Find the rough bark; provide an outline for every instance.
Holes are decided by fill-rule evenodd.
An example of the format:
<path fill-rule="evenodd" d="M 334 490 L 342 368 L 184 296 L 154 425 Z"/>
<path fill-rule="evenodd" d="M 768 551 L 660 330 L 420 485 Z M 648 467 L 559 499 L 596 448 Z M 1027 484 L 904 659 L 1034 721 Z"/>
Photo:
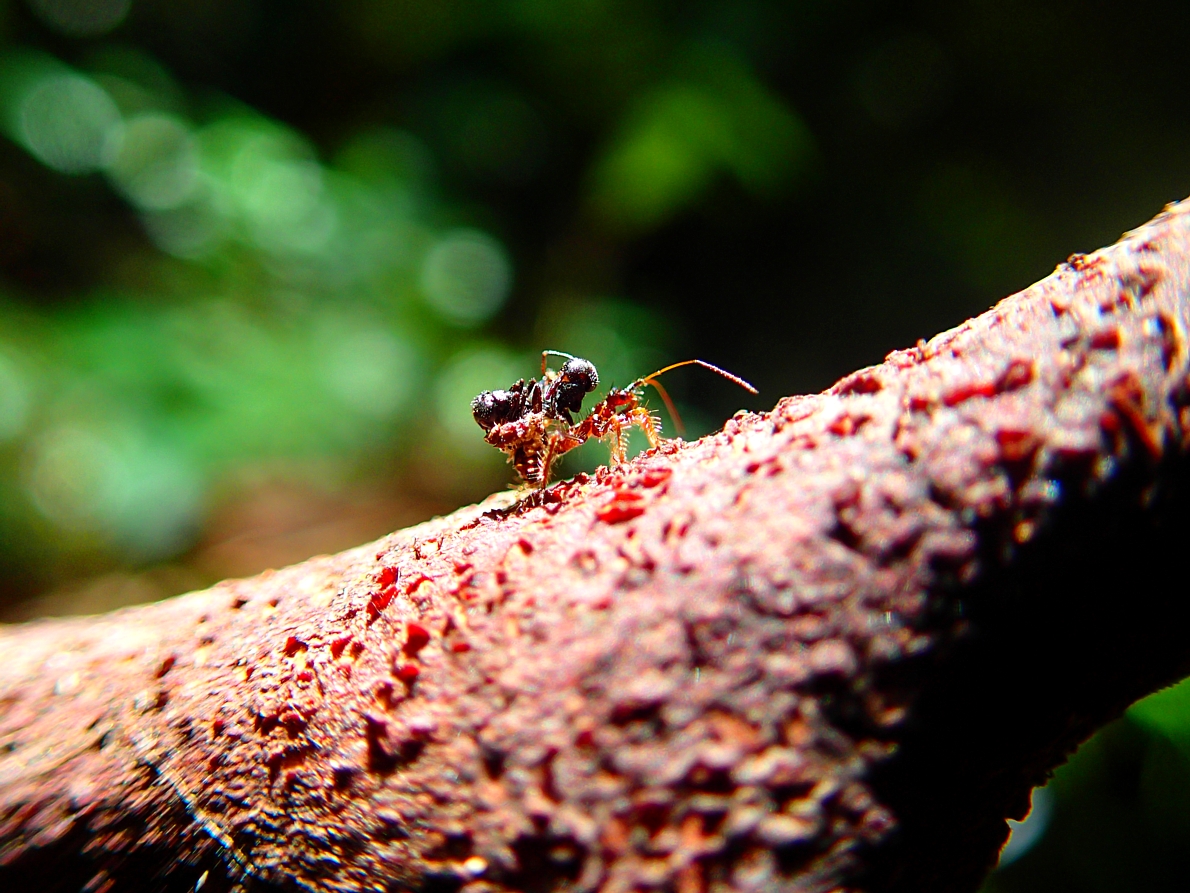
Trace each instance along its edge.
<path fill-rule="evenodd" d="M 225 889 L 239 885 L 292 889 L 579 890 L 972 891 L 995 858 L 1010 818 L 1026 812 L 1029 792 L 1080 741 L 1136 698 L 1190 671 L 1190 604 L 1177 580 L 1187 521 L 1190 205 L 1178 205 L 1102 252 L 1072 258 L 1048 278 L 968 323 L 847 377 L 823 394 L 782 399 L 769 414 L 737 414 L 718 435 L 661 449 L 518 502 L 506 494 L 345 553 L 110 616 L 32 623 L 0 631 L 0 887 L 36 881 L 42 890 Z"/>

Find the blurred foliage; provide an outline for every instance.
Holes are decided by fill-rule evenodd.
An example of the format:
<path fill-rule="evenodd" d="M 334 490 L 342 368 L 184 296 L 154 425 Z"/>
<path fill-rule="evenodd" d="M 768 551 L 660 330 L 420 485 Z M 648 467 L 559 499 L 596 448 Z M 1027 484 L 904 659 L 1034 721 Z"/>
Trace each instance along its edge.
<path fill-rule="evenodd" d="M 362 541 L 503 486 L 512 475 L 469 417 L 473 394 L 535 373 L 544 346 L 592 358 L 606 383 L 623 383 L 672 361 L 700 355 L 756 382 L 761 401 L 692 368 L 666 379 L 693 435 L 712 429 L 740 405 L 763 408 L 784 393 L 811 390 L 983 309 L 1077 250 L 1092 250 L 1190 190 L 1190 56 L 1179 51 L 1190 28 L 1190 7 L 1172 2 L 964 0 L 946 4 L 821 0 L 668 3 L 661 0 L 352 0 L 330 5 L 298 0 L 0 0 L 0 596 L 9 617 L 100 608 L 155 597 Z M 1078 754 L 1052 783 L 1051 824 L 989 883 L 998 891 L 1172 888 L 1179 874 L 1171 855 L 1190 841 L 1185 819 L 1190 698 L 1179 687 L 1148 701 Z M 567 470 L 606 460 L 594 443 Z"/>

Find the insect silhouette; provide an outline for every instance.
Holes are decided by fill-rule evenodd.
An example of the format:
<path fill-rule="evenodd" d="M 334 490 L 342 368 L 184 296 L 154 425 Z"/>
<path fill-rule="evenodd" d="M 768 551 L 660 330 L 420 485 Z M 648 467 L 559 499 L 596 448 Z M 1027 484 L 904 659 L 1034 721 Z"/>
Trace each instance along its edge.
<path fill-rule="evenodd" d="M 671 364 L 622 388 L 614 388 L 577 424 L 572 415 L 581 412 L 582 399 L 599 385 L 598 371 L 592 362 L 557 350 L 542 351 L 542 379 L 519 380 L 506 390 L 484 391 L 472 400 L 473 418 L 485 432 L 485 441 L 506 453 L 519 476 L 528 484 L 546 487 L 553 462 L 592 437 L 607 441 L 613 465 L 626 461 L 625 435 L 632 426 L 642 429 L 652 448 L 661 444 L 660 424 L 655 416 L 640 401 L 646 384 L 655 387 L 679 428 L 677 410 L 656 377 L 685 365 L 699 365 L 716 373 L 754 394 L 757 390 L 745 380 L 702 360 L 693 359 Z M 557 372 L 547 368 L 550 355 L 566 358 Z"/>

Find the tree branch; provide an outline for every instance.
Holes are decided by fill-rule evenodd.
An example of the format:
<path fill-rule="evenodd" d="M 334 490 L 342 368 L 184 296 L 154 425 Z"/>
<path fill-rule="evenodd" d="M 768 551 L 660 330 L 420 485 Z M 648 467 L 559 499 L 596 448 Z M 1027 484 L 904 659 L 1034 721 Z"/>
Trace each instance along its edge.
<path fill-rule="evenodd" d="M 1138 697 L 1190 671 L 1189 600 L 1163 584 L 1187 535 L 1188 348 L 1190 310 L 1190 205 L 1175 206 L 1113 247 L 1063 263 L 1052 276 L 959 327 L 847 377 L 823 394 L 784 399 L 767 415 L 737 414 L 720 433 L 691 444 L 671 443 L 621 467 L 583 476 L 516 504 L 508 493 L 349 552 L 110 616 L 32 623 L 0 632 L 0 882 L 67 890 L 226 889 L 240 883 L 307 889 L 628 890 L 973 890 L 1006 836 L 1005 818 L 1026 812 L 1029 792 L 1083 738 Z"/>

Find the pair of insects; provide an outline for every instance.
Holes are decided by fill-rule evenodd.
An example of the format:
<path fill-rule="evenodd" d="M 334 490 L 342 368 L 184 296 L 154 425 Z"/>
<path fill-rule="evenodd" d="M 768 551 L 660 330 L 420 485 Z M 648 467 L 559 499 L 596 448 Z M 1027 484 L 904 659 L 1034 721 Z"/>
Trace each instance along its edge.
<path fill-rule="evenodd" d="M 676 422 L 678 415 L 665 389 L 655 380 L 663 373 L 687 365 L 698 365 L 717 373 L 754 394 L 758 391 L 744 380 L 705 361 L 694 359 L 671 364 L 622 388 L 614 388 L 578 423 L 571 415 L 580 413 L 583 399 L 599 385 L 598 371 L 592 362 L 555 350 L 542 351 L 542 379 L 519 380 L 506 390 L 484 391 L 472 400 L 473 417 L 485 433 L 485 441 L 506 453 L 518 474 L 526 482 L 543 488 L 548 482 L 552 463 L 593 436 L 608 442 L 613 465 L 626 461 L 625 435 L 630 426 L 642 429 L 652 448 L 661 444 L 660 428 L 656 417 L 640 403 L 645 385 L 656 388 Z M 566 358 L 559 371 L 547 369 L 549 356 Z"/>

